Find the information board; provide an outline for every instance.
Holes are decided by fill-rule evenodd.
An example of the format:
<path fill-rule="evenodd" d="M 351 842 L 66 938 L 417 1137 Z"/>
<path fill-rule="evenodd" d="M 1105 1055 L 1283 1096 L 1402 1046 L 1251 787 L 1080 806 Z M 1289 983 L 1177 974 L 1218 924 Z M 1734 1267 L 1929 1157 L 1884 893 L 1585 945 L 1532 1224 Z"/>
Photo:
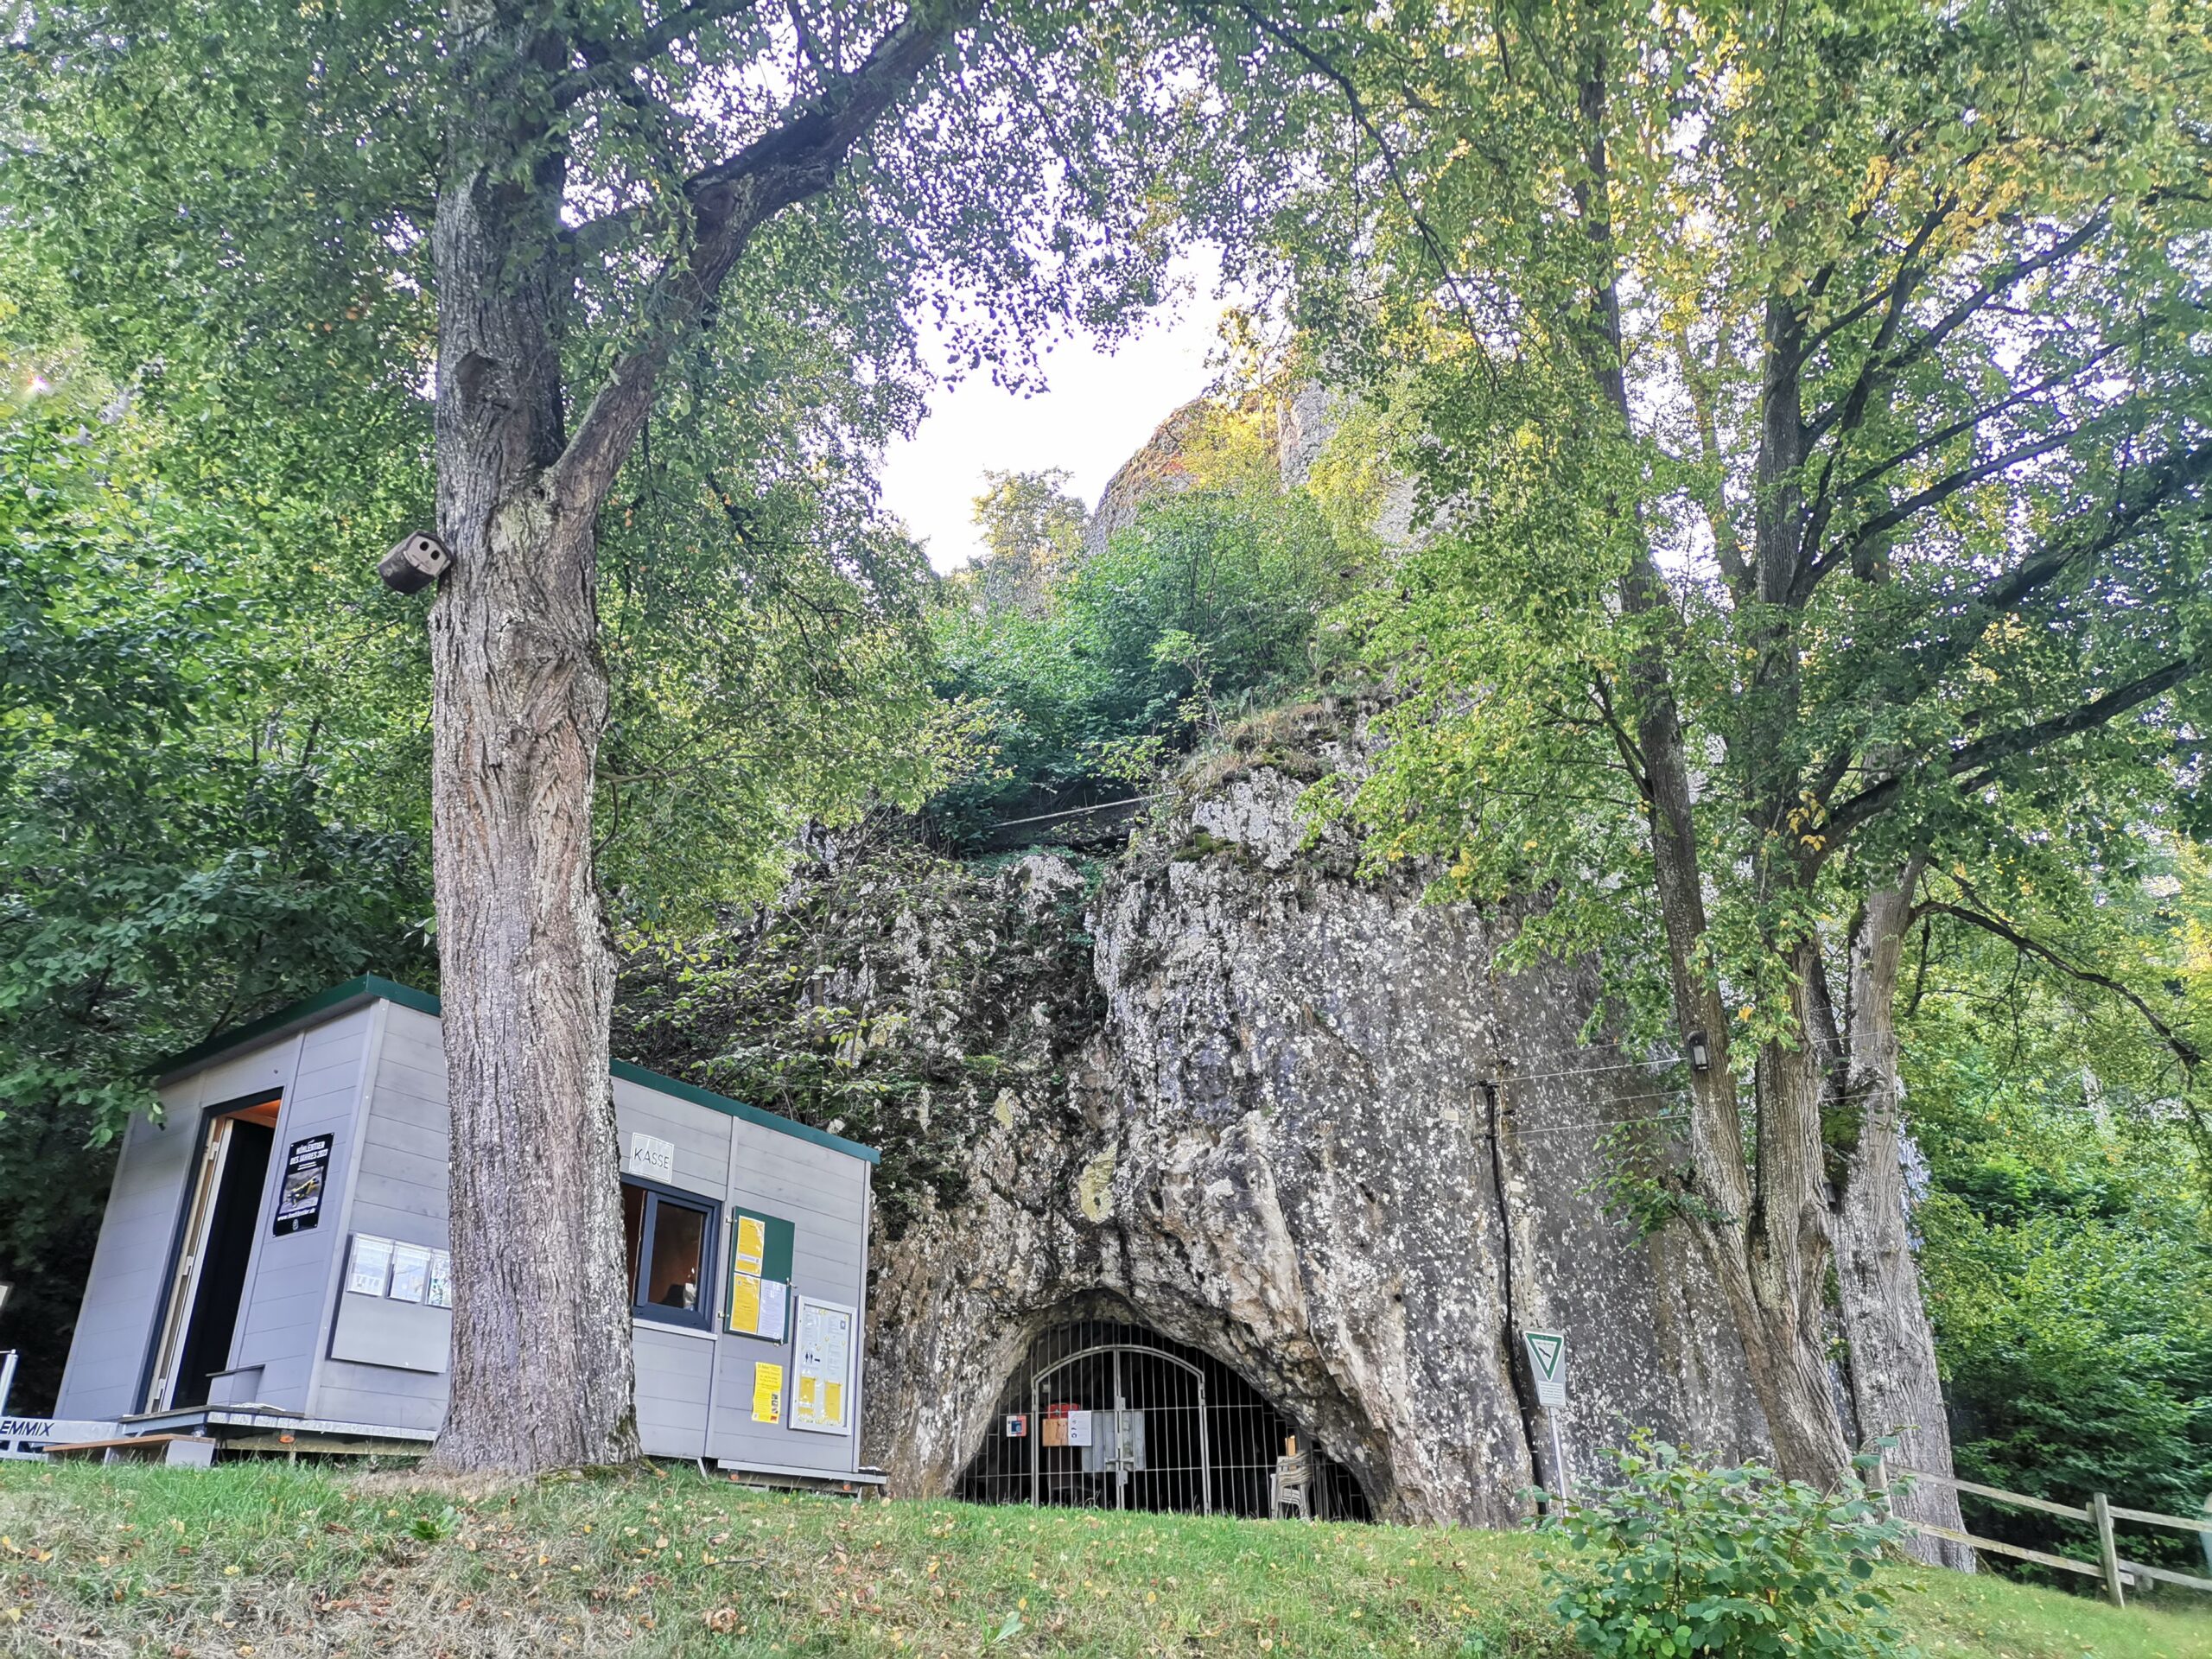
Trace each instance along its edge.
<path fill-rule="evenodd" d="M 827 1434 L 850 1433 L 850 1389 L 855 1309 L 802 1295 L 797 1299 L 796 1375 L 791 1427 Z"/>
<path fill-rule="evenodd" d="M 789 1300 L 795 1248 L 795 1228 L 790 1221 L 734 1206 L 729 1213 L 729 1294 L 727 1300 L 726 1327 L 733 1333 L 783 1343 L 789 1329 Z"/>

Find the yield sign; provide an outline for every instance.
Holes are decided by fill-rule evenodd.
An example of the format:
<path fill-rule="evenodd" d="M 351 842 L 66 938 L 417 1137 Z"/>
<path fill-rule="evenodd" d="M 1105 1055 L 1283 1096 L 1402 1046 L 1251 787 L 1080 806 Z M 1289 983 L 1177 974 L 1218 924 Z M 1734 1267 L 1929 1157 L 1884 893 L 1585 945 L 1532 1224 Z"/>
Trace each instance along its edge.
<path fill-rule="evenodd" d="M 1548 1408 L 1566 1404 L 1566 1340 L 1562 1332 L 1524 1331 L 1523 1340 L 1535 1383 L 1537 1405 Z"/>

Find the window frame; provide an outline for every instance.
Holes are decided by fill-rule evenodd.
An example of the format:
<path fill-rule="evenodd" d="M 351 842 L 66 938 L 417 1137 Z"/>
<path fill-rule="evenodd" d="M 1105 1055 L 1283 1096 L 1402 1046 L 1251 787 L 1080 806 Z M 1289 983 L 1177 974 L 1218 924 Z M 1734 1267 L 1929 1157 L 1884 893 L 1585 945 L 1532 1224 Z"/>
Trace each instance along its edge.
<path fill-rule="evenodd" d="M 640 1224 L 638 1266 L 630 1281 L 631 1315 L 636 1320 L 712 1332 L 717 1296 L 715 1262 L 720 1236 L 721 1203 L 704 1195 L 625 1173 L 620 1177 L 622 1186 L 638 1188 L 646 1198 Z M 694 1308 L 680 1309 L 639 1300 L 652 1266 L 654 1240 L 664 1201 L 698 1213 L 703 1217 L 700 1267 L 701 1294 Z"/>

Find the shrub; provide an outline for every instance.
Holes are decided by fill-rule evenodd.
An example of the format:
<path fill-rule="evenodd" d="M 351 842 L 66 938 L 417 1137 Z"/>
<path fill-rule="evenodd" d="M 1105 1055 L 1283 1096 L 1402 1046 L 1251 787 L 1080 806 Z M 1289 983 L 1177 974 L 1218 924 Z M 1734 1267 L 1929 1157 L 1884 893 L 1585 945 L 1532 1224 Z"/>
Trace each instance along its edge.
<path fill-rule="evenodd" d="M 1616 1481 L 1546 1523 L 1539 1557 L 1555 1613 L 1570 1624 L 1582 1649 L 1612 1659 L 1676 1659 L 1676 1656 L 1898 1656 L 1910 1652 L 1892 1619 L 1888 1593 L 1872 1576 L 1884 1547 L 1904 1533 L 1856 1488 L 1832 1497 L 1758 1465 L 1713 1468 L 1640 1430 L 1627 1448 L 1608 1453 L 1618 1471 Z"/>

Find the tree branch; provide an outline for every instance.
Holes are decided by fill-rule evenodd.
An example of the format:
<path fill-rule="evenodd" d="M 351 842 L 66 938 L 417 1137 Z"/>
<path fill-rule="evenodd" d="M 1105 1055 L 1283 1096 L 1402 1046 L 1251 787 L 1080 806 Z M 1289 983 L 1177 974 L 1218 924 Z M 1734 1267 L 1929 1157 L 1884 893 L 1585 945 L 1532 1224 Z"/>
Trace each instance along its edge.
<path fill-rule="evenodd" d="M 1914 906 L 1913 919 L 1929 914 L 1945 914 L 1974 925 L 2014 946 L 2020 953 L 2036 957 L 2077 981 L 2101 988 L 2128 1003 L 2142 1016 L 2183 1065 L 2184 1071 L 2192 1074 L 2202 1058 L 2200 1051 L 2154 1012 L 2144 998 L 2120 981 L 2101 972 L 2070 963 L 2050 947 L 2025 935 L 1996 918 L 1972 907 L 1929 899 Z"/>
<path fill-rule="evenodd" d="M 831 77 L 822 91 L 769 131 L 687 181 L 694 233 L 688 256 L 679 256 L 664 269 L 645 308 L 642 344 L 619 359 L 582 416 L 572 439 L 548 476 L 556 499 L 577 514 L 595 512 L 650 410 L 658 375 L 678 335 L 702 319 L 754 230 L 778 211 L 827 189 L 854 144 L 925 72 L 950 35 L 973 20 L 979 0 L 957 0 L 944 6 L 916 5 L 857 67 Z"/>
<path fill-rule="evenodd" d="M 1848 539 L 1830 554 L 1817 556 L 1805 563 L 1791 598 L 1801 600 L 1830 570 L 1854 557 L 1882 536 L 1921 512 L 1981 480 L 2063 447 L 2102 423 L 2088 423 L 2031 442 L 1948 475 L 1872 516 L 1850 533 Z"/>
<path fill-rule="evenodd" d="M 2029 276 L 2065 259 L 2102 232 L 2110 224 L 2108 211 L 2101 207 L 2082 226 L 2037 254 L 2018 258 L 1986 277 L 1926 331 L 1894 354 L 1885 358 L 1879 351 L 1872 351 L 1851 392 L 1809 423 L 1809 435 L 1816 437 L 1840 421 L 1864 385 L 1869 392 L 1882 381 L 1891 378 L 1936 348 L 1950 335 L 2002 293 Z"/>
<path fill-rule="evenodd" d="M 673 9 L 637 37 L 608 43 L 588 43 L 580 48 L 587 66 L 556 81 L 552 94 L 557 107 L 568 108 L 595 91 L 613 86 L 632 70 L 649 62 L 681 40 L 710 25 L 754 8 L 755 0 L 693 0 L 693 3 Z"/>
<path fill-rule="evenodd" d="M 1982 738 L 1953 751 L 1942 766 L 1946 778 L 1958 778 L 2104 725 L 2196 677 L 2208 667 L 2207 658 L 2202 654 L 2169 664 L 2065 714 L 2025 727 Z M 1899 772 L 1883 780 L 1839 805 L 1829 816 L 1831 838 L 1839 838 L 1886 808 L 1903 790 L 1906 775 Z"/>

